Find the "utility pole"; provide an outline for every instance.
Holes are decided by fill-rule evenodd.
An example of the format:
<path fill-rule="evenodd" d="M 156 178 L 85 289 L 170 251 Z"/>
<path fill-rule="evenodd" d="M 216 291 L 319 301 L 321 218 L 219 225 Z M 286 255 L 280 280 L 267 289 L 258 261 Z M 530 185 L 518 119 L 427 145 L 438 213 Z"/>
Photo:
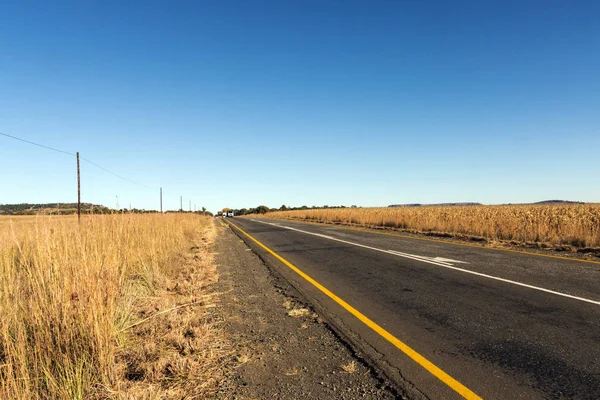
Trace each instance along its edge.
<path fill-rule="evenodd" d="M 160 210 L 161 214 L 163 213 L 163 209 L 162 198 L 163 194 L 162 193 L 162 186 L 160 189 Z"/>
<path fill-rule="evenodd" d="M 182 200 L 182 196 L 180 196 L 180 212 L 183 212 Z"/>
<path fill-rule="evenodd" d="M 191 213 L 191 199 L 189 202 L 189 210 Z"/>
<path fill-rule="evenodd" d="M 76 153 L 77 165 L 77 176 L 78 196 L 78 204 L 77 208 L 78 216 L 78 223 L 80 223 L 81 215 L 81 201 L 80 180 L 80 159 L 79 152 Z"/>

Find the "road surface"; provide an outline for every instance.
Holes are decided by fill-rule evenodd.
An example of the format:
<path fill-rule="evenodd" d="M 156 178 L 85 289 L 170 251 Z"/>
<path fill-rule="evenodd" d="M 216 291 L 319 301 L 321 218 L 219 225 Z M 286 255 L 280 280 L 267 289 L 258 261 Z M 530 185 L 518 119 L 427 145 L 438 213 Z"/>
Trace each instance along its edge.
<path fill-rule="evenodd" d="M 232 229 L 274 268 L 299 289 L 320 309 L 324 311 L 349 340 L 411 397 L 437 399 L 483 398 L 488 399 L 600 399 L 600 264 L 512 252 L 362 231 L 335 226 L 263 219 L 232 218 Z"/>

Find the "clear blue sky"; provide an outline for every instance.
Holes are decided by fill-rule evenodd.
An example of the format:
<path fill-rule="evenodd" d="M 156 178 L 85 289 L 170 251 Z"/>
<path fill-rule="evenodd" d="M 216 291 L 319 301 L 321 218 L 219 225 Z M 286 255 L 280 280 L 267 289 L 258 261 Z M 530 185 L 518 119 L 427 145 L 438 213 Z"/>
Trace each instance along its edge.
<path fill-rule="evenodd" d="M 88 164 L 82 164 L 82 200 L 115 207 L 117 195 L 122 206 L 158 209 L 159 187 L 164 186 L 166 208 L 179 209 L 179 197 L 214 211 L 223 207 L 329 205 L 385 206 L 392 203 L 475 201 L 486 203 L 528 202 L 554 198 L 600 202 L 600 2 L 594 1 L 356 1 L 278 1 L 13 1 L 0 3 L 0 131 L 81 155 L 142 185 L 132 185 Z M 0 203 L 75 201 L 76 194 L 75 162 L 71 157 L 0 137 Z"/>

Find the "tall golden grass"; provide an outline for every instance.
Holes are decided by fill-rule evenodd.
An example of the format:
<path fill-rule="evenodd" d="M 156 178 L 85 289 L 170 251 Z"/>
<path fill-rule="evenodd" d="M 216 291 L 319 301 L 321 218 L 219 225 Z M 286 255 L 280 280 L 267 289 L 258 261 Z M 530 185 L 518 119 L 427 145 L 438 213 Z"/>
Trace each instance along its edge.
<path fill-rule="evenodd" d="M 136 392 L 129 382 L 149 380 L 150 376 L 140 369 L 141 361 L 135 363 L 129 347 L 141 347 L 139 340 L 151 324 L 143 322 L 136 327 L 136 322 L 159 311 L 158 306 L 173 307 L 179 302 L 198 303 L 206 286 L 191 288 L 193 284 L 211 279 L 210 272 L 194 271 L 196 267 L 206 267 L 213 261 L 204 247 L 200 266 L 198 255 L 185 259 L 193 243 L 209 241 L 213 226 L 211 218 L 188 214 L 148 215 L 119 214 L 84 217 L 78 226 L 76 217 L 0 217 L 0 399 L 90 399 L 155 397 L 168 386 L 170 393 L 181 396 L 172 383 Z M 172 311 L 188 316 L 172 329 L 191 333 L 195 340 L 211 334 L 210 329 L 191 308 Z M 184 276 L 188 289 L 171 290 L 179 295 L 168 301 L 155 301 L 177 285 L 174 281 Z M 171 338 L 175 347 L 190 346 L 190 341 L 183 338 Z M 162 370 L 163 383 L 178 377 L 177 373 Z M 183 368 L 184 361 L 172 358 L 167 363 L 174 369 Z M 160 348 L 138 354 L 153 354 L 160 362 Z M 144 311 L 150 305 L 155 308 Z"/>
<path fill-rule="evenodd" d="M 510 205 L 488 206 L 437 206 L 370 208 L 354 208 L 299 210 L 275 212 L 266 214 L 269 218 L 283 218 L 350 225 L 364 227 L 386 228 L 425 233 L 446 234 L 484 239 L 490 241 L 505 241 L 523 243 L 533 243 L 550 246 L 596 247 L 600 246 L 600 204 L 562 204 L 560 205 Z"/>

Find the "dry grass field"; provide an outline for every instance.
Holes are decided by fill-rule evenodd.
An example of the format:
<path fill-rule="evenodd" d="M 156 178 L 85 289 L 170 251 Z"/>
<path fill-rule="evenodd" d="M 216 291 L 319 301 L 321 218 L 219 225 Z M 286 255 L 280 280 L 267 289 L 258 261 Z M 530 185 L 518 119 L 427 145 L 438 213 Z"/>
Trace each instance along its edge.
<path fill-rule="evenodd" d="M 600 247 L 600 204 L 561 204 L 559 205 L 511 205 L 489 206 L 437 206 L 370 208 L 348 208 L 283 211 L 265 214 L 271 218 L 280 218 L 349 225 L 362 227 L 394 229 L 418 233 L 447 235 L 490 242 L 503 242 L 561 249 L 578 249 Z"/>
<path fill-rule="evenodd" d="M 219 362 L 227 348 L 218 330 L 207 321 L 211 305 L 210 285 L 217 277 L 209 247 L 215 233 L 212 218 L 189 214 L 147 215 L 118 214 L 84 217 L 79 227 L 76 217 L 0 217 L 0 399 L 110 399 L 195 398 L 211 397 L 219 377 Z"/>

